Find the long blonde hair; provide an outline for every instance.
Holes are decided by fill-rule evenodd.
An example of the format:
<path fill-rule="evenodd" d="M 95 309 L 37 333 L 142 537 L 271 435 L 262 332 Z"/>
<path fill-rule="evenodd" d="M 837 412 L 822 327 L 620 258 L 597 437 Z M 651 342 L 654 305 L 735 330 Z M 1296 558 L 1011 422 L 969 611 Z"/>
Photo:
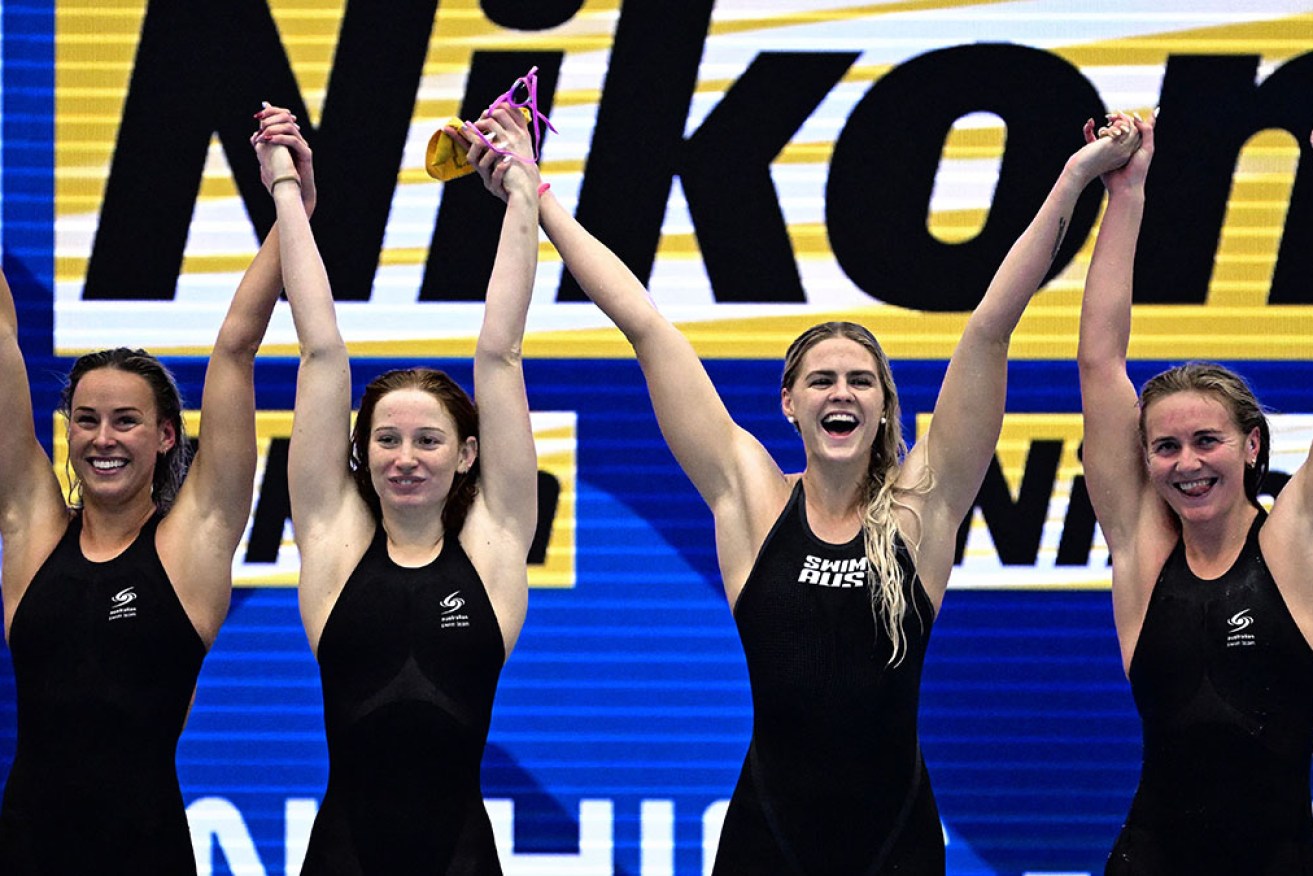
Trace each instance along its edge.
<path fill-rule="evenodd" d="M 907 452 L 902 430 L 900 408 L 889 359 L 871 332 L 859 324 L 843 321 L 831 321 L 811 327 L 794 340 L 787 351 L 782 379 L 782 388 L 791 389 L 798 377 L 805 354 L 822 341 L 832 338 L 845 338 L 859 344 L 872 355 L 884 398 L 881 424 L 872 447 L 866 475 L 861 486 L 862 520 L 865 551 L 868 564 L 867 577 L 873 614 L 893 644 L 889 665 L 900 663 L 907 650 L 902 627 L 909 603 L 897 554 L 898 532 L 893 510 L 907 493 L 923 491 L 925 483 L 909 488 L 896 486 L 897 476 Z"/>

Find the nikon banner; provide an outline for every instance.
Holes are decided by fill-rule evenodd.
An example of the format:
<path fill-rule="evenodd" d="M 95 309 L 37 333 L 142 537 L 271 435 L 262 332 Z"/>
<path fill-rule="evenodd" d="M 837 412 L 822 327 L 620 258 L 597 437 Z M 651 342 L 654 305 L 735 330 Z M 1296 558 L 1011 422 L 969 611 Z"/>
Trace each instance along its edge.
<path fill-rule="evenodd" d="M 142 346 L 165 357 L 195 409 L 208 352 L 237 282 L 275 216 L 248 142 L 261 101 L 292 107 L 313 150 L 320 198 L 313 222 L 352 357 L 354 393 L 385 368 L 424 362 L 447 370 L 466 387 L 503 205 L 472 178 L 439 185 L 423 171 L 427 138 L 451 115 L 473 119 L 517 77 L 537 65 L 539 106 L 558 129 L 542 142 L 542 170 L 554 193 L 646 283 L 656 304 L 689 335 L 736 420 L 760 438 L 788 471 L 802 468 L 802 447 L 778 408 L 781 359 L 790 339 L 817 321 L 849 318 L 871 327 L 893 359 L 908 436 L 924 434 L 949 355 L 1003 255 L 1032 218 L 1091 119 L 1115 110 L 1160 112 L 1136 272 L 1131 374 L 1137 382 L 1184 358 L 1220 359 L 1243 373 L 1275 416 L 1270 494 L 1278 491 L 1313 443 L 1309 340 L 1313 332 L 1313 4 L 1291 0 L 1164 0 L 1160 3 L 991 0 L 483 0 L 47 0 L 4 3 L 0 26 L 0 231 L 42 434 L 62 473 L 63 423 L 48 416 L 72 356 L 108 346 Z M 507 876 L 696 876 L 707 873 L 752 727 L 743 654 L 718 579 L 710 515 L 664 445 L 628 343 L 584 296 L 544 237 L 524 351 L 540 464 L 540 506 L 525 630 L 502 675 L 484 768 L 484 789 Z M 1141 735 L 1113 630 L 1107 560 L 1082 481 L 1076 347 L 1080 294 L 1103 202 L 1097 183 L 1082 198 L 1050 276 L 1014 334 L 1004 433 L 971 517 L 959 533 L 959 562 L 930 646 L 921 704 L 921 740 L 944 824 L 950 874 L 1099 874 L 1136 787 Z M 250 528 L 233 562 L 238 588 L 229 619 L 206 663 L 180 750 L 179 768 L 202 874 L 296 874 L 328 775 L 318 674 L 300 626 L 285 470 L 298 350 L 288 309 L 280 303 L 256 368 L 261 462 Z M 0 765 L 7 769 L 16 735 L 11 675 L 0 671 Z"/>

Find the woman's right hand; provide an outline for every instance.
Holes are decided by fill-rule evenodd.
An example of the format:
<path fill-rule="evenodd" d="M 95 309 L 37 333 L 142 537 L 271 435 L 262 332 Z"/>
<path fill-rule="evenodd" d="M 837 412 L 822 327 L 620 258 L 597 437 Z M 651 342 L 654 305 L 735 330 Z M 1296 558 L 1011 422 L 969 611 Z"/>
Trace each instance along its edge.
<path fill-rule="evenodd" d="M 473 136 L 463 137 L 469 144 L 469 158 L 489 191 L 505 202 L 512 193 L 536 199 L 541 177 L 537 165 L 532 161 L 533 145 L 527 123 L 519 110 L 504 104 L 498 104 L 476 122 L 467 124 L 478 129 L 506 155 L 487 148 L 479 137 Z"/>
<path fill-rule="evenodd" d="M 255 116 L 260 126 L 250 139 L 260 164 L 262 182 L 268 190 L 275 179 L 294 176 L 300 184 L 302 201 L 308 216 L 312 215 L 317 200 L 315 187 L 311 149 L 302 135 L 295 116 L 287 109 L 266 104 Z"/>
<path fill-rule="evenodd" d="M 1093 120 L 1087 121 L 1083 132 L 1088 145 L 1084 149 L 1098 148 L 1094 144 L 1109 139 L 1114 126 L 1122 128 L 1128 125 L 1133 126 L 1135 139 L 1133 146 L 1124 161 L 1100 172 L 1101 179 L 1110 193 L 1143 188 L 1154 151 L 1154 128 L 1157 113 L 1156 109 L 1146 120 L 1136 114 L 1118 113 L 1109 117 L 1109 126 L 1095 132 Z"/>

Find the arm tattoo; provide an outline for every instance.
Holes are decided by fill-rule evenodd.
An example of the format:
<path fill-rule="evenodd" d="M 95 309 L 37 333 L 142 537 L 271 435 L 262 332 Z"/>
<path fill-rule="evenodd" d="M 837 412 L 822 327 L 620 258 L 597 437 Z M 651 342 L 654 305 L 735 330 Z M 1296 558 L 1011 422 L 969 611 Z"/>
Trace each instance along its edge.
<path fill-rule="evenodd" d="M 1058 229 L 1055 242 L 1050 257 L 1051 262 L 1055 260 L 1062 243 L 1064 239 L 1067 228 L 1067 221 L 1065 217 L 1059 217 Z"/>

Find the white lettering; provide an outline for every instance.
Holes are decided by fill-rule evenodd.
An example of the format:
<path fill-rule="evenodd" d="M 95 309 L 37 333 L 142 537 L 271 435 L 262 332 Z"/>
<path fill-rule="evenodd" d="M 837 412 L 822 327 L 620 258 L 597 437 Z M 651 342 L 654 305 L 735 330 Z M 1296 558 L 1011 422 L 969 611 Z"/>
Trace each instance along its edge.
<path fill-rule="evenodd" d="M 304 861 L 313 824 L 318 808 L 318 801 L 313 798 L 288 798 L 285 802 L 285 864 L 284 873 L 288 876 L 295 876 L 300 873 Z"/>
<path fill-rule="evenodd" d="M 254 843 L 240 812 L 229 800 L 216 797 L 205 797 L 193 801 L 186 811 L 199 876 L 213 876 L 213 855 L 212 840 L 223 854 L 230 870 L 236 876 L 266 876 L 266 872 L 257 854 Z"/>
<path fill-rule="evenodd" d="M 670 800 L 642 800 L 640 809 L 641 847 L 640 876 L 674 876 L 674 851 L 675 847 L 674 830 L 674 802 Z"/>
<path fill-rule="evenodd" d="M 703 836 L 703 876 L 711 876 L 718 848 L 719 841 L 730 800 L 718 800 L 709 805 L 704 812 L 702 820 Z"/>

